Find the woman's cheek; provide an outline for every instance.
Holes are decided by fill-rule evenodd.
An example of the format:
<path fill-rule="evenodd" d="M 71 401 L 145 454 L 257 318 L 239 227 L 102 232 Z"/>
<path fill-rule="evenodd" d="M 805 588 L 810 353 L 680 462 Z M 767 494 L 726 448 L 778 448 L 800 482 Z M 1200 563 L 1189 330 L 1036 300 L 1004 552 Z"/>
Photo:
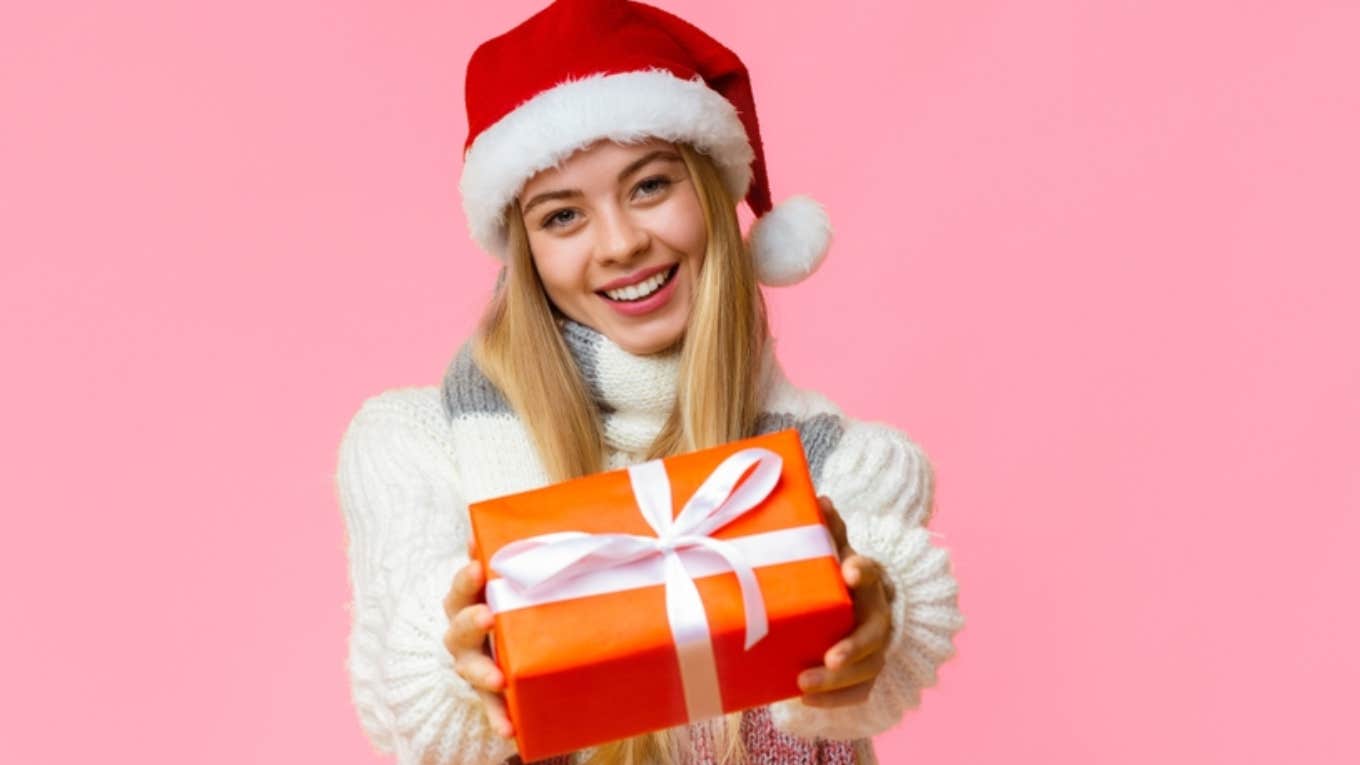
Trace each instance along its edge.
<path fill-rule="evenodd" d="M 558 270 L 559 259 L 554 252 L 551 242 L 547 241 L 546 237 L 531 235 L 529 239 L 529 244 L 536 270 L 545 287 L 551 290 L 556 288 L 560 281 Z"/>
<path fill-rule="evenodd" d="M 544 237 L 542 242 L 536 246 L 530 241 L 540 276 L 546 288 L 559 295 L 566 295 L 588 291 L 587 272 L 588 254 L 581 254 L 579 245 L 575 246 L 570 242 Z"/>
<path fill-rule="evenodd" d="M 667 205 L 659 225 L 663 227 L 667 243 L 674 249 L 696 258 L 702 257 L 706 247 L 707 233 L 701 208 L 692 190 L 685 189 L 685 193 L 677 195 L 674 205 Z"/>

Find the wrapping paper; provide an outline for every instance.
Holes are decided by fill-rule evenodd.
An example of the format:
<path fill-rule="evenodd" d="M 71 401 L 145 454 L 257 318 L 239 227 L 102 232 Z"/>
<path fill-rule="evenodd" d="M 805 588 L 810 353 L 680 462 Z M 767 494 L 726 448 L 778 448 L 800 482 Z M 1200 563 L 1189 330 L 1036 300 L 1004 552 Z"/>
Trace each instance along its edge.
<path fill-rule="evenodd" d="M 789 429 L 468 505 L 479 556 L 488 574 L 486 599 L 495 614 L 491 651 L 507 680 L 505 696 L 522 760 L 530 761 L 801 695 L 795 679 L 802 670 L 821 665 L 825 651 L 854 628 L 853 606 L 813 486 L 798 431 Z"/>

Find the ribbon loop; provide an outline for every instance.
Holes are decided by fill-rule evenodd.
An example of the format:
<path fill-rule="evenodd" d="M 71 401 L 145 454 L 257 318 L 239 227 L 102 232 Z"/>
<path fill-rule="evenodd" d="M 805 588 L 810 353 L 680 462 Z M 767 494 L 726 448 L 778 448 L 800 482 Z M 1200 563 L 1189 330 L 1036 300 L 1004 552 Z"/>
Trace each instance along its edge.
<path fill-rule="evenodd" d="M 654 460 L 632 466 L 628 469 L 631 486 L 636 500 L 644 518 L 656 533 L 658 538 L 664 538 L 673 524 L 672 517 L 672 506 L 669 480 L 661 460 Z"/>

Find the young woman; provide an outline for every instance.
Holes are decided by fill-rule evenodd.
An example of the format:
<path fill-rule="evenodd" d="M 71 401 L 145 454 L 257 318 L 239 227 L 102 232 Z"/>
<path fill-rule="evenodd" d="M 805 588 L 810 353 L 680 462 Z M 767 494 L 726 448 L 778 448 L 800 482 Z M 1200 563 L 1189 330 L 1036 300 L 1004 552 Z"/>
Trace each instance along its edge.
<path fill-rule="evenodd" d="M 772 208 L 749 82 L 739 58 L 692 25 L 647 5 L 619 0 L 562 0 L 479 48 L 469 63 L 466 93 L 470 126 L 461 189 L 472 237 L 505 264 L 480 325 L 451 361 L 442 385 L 389 390 L 364 401 L 341 442 L 336 484 L 347 527 L 354 617 L 348 664 L 361 724 L 377 748 L 402 762 L 489 765 L 518 761 L 502 695 L 505 679 L 486 651 L 492 616 L 482 600 L 485 574 L 471 557 L 466 503 L 790 427 L 798 428 L 855 604 L 856 628 L 799 679 L 803 697 L 557 757 L 558 763 L 872 763 L 871 737 L 892 727 L 936 679 L 936 667 L 953 654 L 953 635 L 963 626 L 947 552 L 930 542 L 933 473 L 924 454 L 905 434 L 884 424 L 851 420 L 822 395 L 790 384 L 774 356 L 760 285 L 790 285 L 811 274 L 825 253 L 830 231 L 820 206 L 802 197 Z M 758 218 L 747 242 L 741 234 L 735 205 L 744 198 Z"/>

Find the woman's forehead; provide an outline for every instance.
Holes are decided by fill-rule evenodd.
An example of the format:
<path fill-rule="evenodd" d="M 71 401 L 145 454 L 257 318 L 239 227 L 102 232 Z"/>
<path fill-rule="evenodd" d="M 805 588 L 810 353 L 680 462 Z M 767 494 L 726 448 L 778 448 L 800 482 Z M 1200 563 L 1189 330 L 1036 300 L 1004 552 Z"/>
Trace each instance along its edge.
<path fill-rule="evenodd" d="M 602 139 L 578 150 L 554 166 L 543 170 L 531 177 L 524 186 L 521 195 L 525 195 L 542 187 L 568 185 L 574 179 L 594 178 L 598 173 L 612 180 L 617 172 L 636 160 L 660 149 L 676 149 L 672 142 L 657 138 L 649 138 L 635 143 L 622 143 L 609 139 Z"/>

